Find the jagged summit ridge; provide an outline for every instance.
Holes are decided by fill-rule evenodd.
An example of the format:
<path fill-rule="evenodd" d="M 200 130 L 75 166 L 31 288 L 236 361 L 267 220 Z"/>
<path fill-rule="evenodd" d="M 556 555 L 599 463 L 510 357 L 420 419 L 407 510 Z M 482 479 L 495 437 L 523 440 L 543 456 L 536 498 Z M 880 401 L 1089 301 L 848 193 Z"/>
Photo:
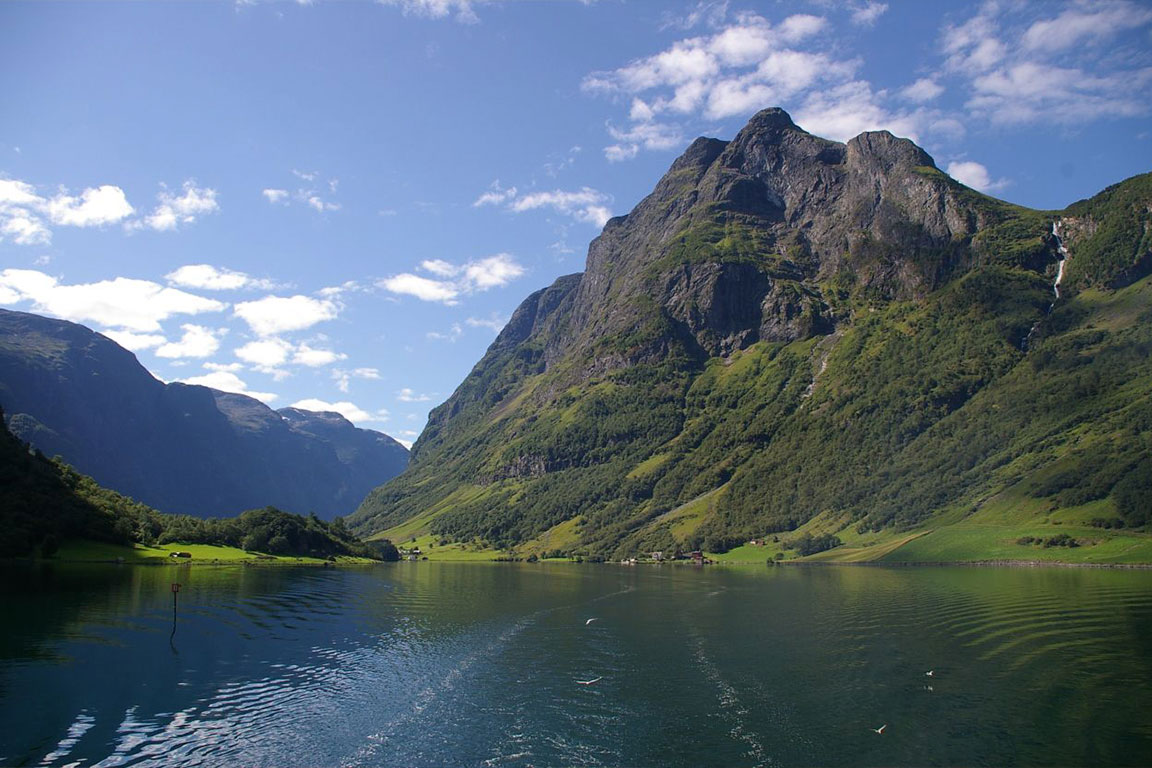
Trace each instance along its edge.
<path fill-rule="evenodd" d="M 555 360 L 557 346 L 567 349 L 586 347 L 607 336 L 628 332 L 631 321 L 612 309 L 650 299 L 696 340 L 698 357 L 725 354 L 762 339 L 788 340 L 834 329 L 838 316 L 811 283 L 835 280 L 859 283 L 886 297 L 922 295 L 950 277 L 961 264 L 955 244 L 963 244 L 991 220 L 988 213 L 970 205 L 971 192 L 938 171 L 932 158 L 914 143 L 883 131 L 864 133 L 843 144 L 814 136 L 796 125 L 784 109 L 774 108 L 758 112 L 731 141 L 703 138 L 694 141 L 643 201 L 628 215 L 611 220 L 590 246 L 584 276 L 562 287 L 571 292 L 572 324 L 548 332 L 547 357 Z M 597 369 L 613 363 L 601 358 Z M 898 262 L 886 257 L 899 251 Z"/>

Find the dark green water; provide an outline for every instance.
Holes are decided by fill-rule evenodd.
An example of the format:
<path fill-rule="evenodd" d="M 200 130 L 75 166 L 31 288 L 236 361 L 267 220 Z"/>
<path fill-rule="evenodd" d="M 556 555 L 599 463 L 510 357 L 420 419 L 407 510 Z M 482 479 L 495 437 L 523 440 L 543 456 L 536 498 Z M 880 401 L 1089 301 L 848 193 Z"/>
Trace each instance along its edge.
<path fill-rule="evenodd" d="M 437 766 L 1146 765 L 1152 762 L 1152 572 L 1040 569 L 718 568 L 405 563 L 361 569 L 51 567 L 3 569 L 0 602 L 0 765 Z M 183 582 L 174 648 L 170 643 L 172 580 Z"/>

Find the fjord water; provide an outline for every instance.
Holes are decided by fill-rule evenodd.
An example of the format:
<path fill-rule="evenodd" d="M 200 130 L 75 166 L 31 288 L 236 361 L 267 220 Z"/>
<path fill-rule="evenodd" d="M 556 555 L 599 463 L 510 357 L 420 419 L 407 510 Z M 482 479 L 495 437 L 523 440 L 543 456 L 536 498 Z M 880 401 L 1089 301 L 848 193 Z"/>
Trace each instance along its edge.
<path fill-rule="evenodd" d="M 537 766 L 1147 764 L 1152 751 L 1152 572 L 1066 569 L 919 568 L 726 568 L 400 563 L 362 568 L 9 567 L 3 571 L 0 647 L 0 765 Z M 182 583 L 175 640 L 170 644 L 173 580 Z"/>

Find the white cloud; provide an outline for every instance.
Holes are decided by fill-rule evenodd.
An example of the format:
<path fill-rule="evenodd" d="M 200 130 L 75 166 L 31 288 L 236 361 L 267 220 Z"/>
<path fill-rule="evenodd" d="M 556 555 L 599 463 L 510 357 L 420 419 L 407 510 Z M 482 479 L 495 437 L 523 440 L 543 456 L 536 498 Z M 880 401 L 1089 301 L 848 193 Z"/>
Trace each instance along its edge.
<path fill-rule="evenodd" d="M 392 293 L 413 296 L 423 301 L 433 302 L 438 301 L 450 305 L 455 304 L 460 292 L 452 282 L 431 279 L 409 273 L 402 273 L 377 281 L 380 287 Z"/>
<path fill-rule="evenodd" d="M 306 329 L 321 322 L 333 319 L 338 316 L 339 306 L 335 301 L 328 299 L 317 299 L 301 295 L 288 297 L 268 296 L 262 299 L 235 304 L 234 315 L 244 320 L 253 332 L 261 336 L 272 336 L 284 332 Z"/>
<path fill-rule="evenodd" d="M 610 162 L 620 162 L 634 158 L 639 152 L 639 144 L 616 144 L 607 146 L 603 150 L 606 159 Z"/>
<path fill-rule="evenodd" d="M 283 339 L 275 338 L 267 338 L 248 343 L 235 349 L 234 353 L 237 358 L 253 365 L 258 370 L 264 372 L 271 372 L 278 366 L 286 362 L 293 351 L 293 345 Z"/>
<path fill-rule="evenodd" d="M 212 362 L 206 362 L 201 366 L 205 369 L 210 371 L 225 372 L 236 372 L 241 370 L 245 367 L 240 363 L 232 363 L 224 364 Z"/>
<path fill-rule="evenodd" d="M 227 304 L 147 281 L 120 277 L 95 283 L 62 285 L 57 278 L 35 270 L 7 269 L 0 272 L 0 289 L 6 289 L 5 298 L 17 297 L 4 303 L 31 302 L 34 311 L 79 323 L 94 322 L 104 326 L 137 332 L 157 332 L 161 330 L 160 322 L 174 315 L 217 312 L 226 308 Z"/>
<path fill-rule="evenodd" d="M 219 337 L 227 333 L 226 329 L 215 330 L 202 326 L 191 324 L 185 324 L 181 326 L 184 333 L 180 341 L 167 343 L 159 347 L 155 353 L 158 357 L 167 358 L 197 358 L 210 357 L 219 349 Z"/>
<path fill-rule="evenodd" d="M 345 354 L 326 349 L 314 348 L 305 343 L 298 346 L 292 357 L 292 363 L 309 367 L 321 367 L 348 358 Z"/>
<path fill-rule="evenodd" d="M 0 240 L 9 239 L 17 245 L 47 245 L 51 240 L 52 233 L 48 225 L 83 227 L 99 227 L 118 222 L 135 212 L 121 188 L 111 185 L 85 189 L 79 196 L 72 196 L 62 189 L 56 195 L 49 197 L 39 195 L 33 185 L 17 179 L 0 179 Z"/>
<path fill-rule="evenodd" d="M 585 78 L 581 87 L 588 93 L 628 97 L 628 128 L 607 125 L 613 142 L 604 148 L 605 157 L 613 163 L 633 158 L 642 150 L 680 149 L 684 143 L 685 120 L 718 120 L 748 115 L 769 106 L 784 105 L 805 119 L 797 121 L 810 131 L 843 140 L 863 130 L 887 129 L 902 135 L 913 135 L 940 121 L 940 114 L 926 111 L 901 112 L 886 106 L 890 95 L 856 76 L 862 61 L 846 55 L 842 48 L 817 36 L 829 25 L 824 17 L 805 14 L 793 15 L 774 25 L 760 15 L 744 12 L 711 33 L 673 42 L 667 49 L 614 70 L 595 72 Z M 855 22 L 872 23 L 887 7 L 882 3 L 863 3 L 852 8 Z"/>
<path fill-rule="evenodd" d="M 852 23 L 859 26 L 872 26 L 888 9 L 888 4 L 881 2 L 877 2 L 874 0 L 866 0 L 868 1 L 853 9 L 851 16 Z"/>
<path fill-rule="evenodd" d="M 267 188 L 262 191 L 262 195 L 267 199 L 269 203 L 276 204 L 286 203 L 290 193 L 286 189 Z"/>
<path fill-rule="evenodd" d="M 222 391 L 246 395 L 268 404 L 278 399 L 278 395 L 271 393 L 252 391 L 248 389 L 247 384 L 234 373 L 229 371 L 216 371 L 198 376 L 178 380 L 186 384 L 203 386 Z"/>
<path fill-rule="evenodd" d="M 211 290 L 235 290 L 245 288 L 260 288 L 267 289 L 273 287 L 272 281 L 254 279 L 242 272 L 206 264 L 184 265 L 164 277 L 169 283 L 184 287 Z"/>
<path fill-rule="evenodd" d="M 461 267 L 440 259 L 435 259 L 431 260 L 421 261 L 420 268 L 441 277 L 450 277 L 454 276 L 460 272 Z"/>
<path fill-rule="evenodd" d="M 506 285 L 524 274 L 525 270 L 511 254 L 501 253 L 458 265 L 439 259 L 422 261 L 420 267 L 441 279 L 433 279 L 410 273 L 404 273 L 379 280 L 377 286 L 392 293 L 413 296 L 424 301 L 445 303 L 454 306 L 462 295 L 479 292 Z"/>
<path fill-rule="evenodd" d="M 0 179 L 0 206 L 8 205 L 29 206 L 42 203 L 43 199 L 36 194 L 33 186 L 23 181 L 12 179 Z"/>
<path fill-rule="evenodd" d="M 368 379 L 372 379 L 376 380 L 381 378 L 379 370 L 375 368 L 367 367 L 360 368 L 357 368 L 352 371 L 352 375 L 358 378 Z"/>
<path fill-rule="evenodd" d="M 925 102 L 933 100 L 943 93 L 945 89 L 934 80 L 930 78 L 920 78 L 910 85 L 900 91 L 901 95 L 908 100 L 916 102 Z"/>
<path fill-rule="evenodd" d="M 826 18 L 805 14 L 798 14 L 786 18 L 779 26 L 780 34 L 784 41 L 792 43 L 801 41 L 816 34 L 826 26 Z"/>
<path fill-rule="evenodd" d="M 140 220 L 134 220 L 127 225 L 129 229 L 149 228 L 158 231 L 172 231 L 180 226 L 194 223 L 199 217 L 220 210 L 216 199 L 217 193 L 214 189 L 197 186 L 194 180 L 186 180 L 182 186 L 183 194 L 174 194 L 166 189 L 162 190 L 158 195 L 159 204 L 152 213 Z"/>
<path fill-rule="evenodd" d="M 126 349 L 135 352 L 160 346 L 167 343 L 166 337 L 159 334 L 137 333 L 129 331 L 105 330 L 100 333 Z"/>
<path fill-rule="evenodd" d="M 432 399 L 429 395 L 416 393 L 410 388 L 403 388 L 398 391 L 396 396 L 398 401 L 407 403 L 414 402 L 426 402 Z"/>
<path fill-rule="evenodd" d="M 514 260 L 510 254 L 500 253 L 495 255 L 465 264 L 462 269 L 463 280 L 466 290 L 484 291 L 496 287 L 501 287 L 524 274 L 524 268 Z"/>
<path fill-rule="evenodd" d="M 920 129 L 919 115 L 893 113 L 885 109 L 867 81 L 858 80 L 846 83 L 836 87 L 814 92 L 807 98 L 797 116 L 797 123 L 817 135 L 844 142 L 862 132 L 886 129 L 897 135 L 917 139 Z"/>
<path fill-rule="evenodd" d="M 609 124 L 608 129 L 609 135 L 618 143 L 605 149 L 606 157 L 611 161 L 633 158 L 640 148 L 648 150 L 664 150 L 677 148 L 684 143 L 683 131 L 677 126 L 654 121 L 642 121 L 626 129 L 621 129 Z"/>
<path fill-rule="evenodd" d="M 980 163 L 972 161 L 959 161 L 948 164 L 947 173 L 960 182 L 974 189 L 985 192 L 992 191 L 1007 186 L 1008 181 L 1004 179 L 993 181 L 986 167 Z"/>
<path fill-rule="evenodd" d="M 307 398 L 293 403 L 290 407 L 317 412 L 333 412 L 338 413 L 355 424 L 369 422 L 381 422 L 388 420 L 389 412 L 385 409 L 379 409 L 374 412 L 367 411 L 353 403 L 348 401 L 329 402 L 315 398 Z"/>
<path fill-rule="evenodd" d="M 9 213 L 0 208 L 0 241 L 6 238 L 11 238 L 13 242 L 19 245 L 47 245 L 51 239 L 51 232 L 39 219 L 24 211 L 17 210 Z"/>
<path fill-rule="evenodd" d="M 85 189 L 78 198 L 62 193 L 48 200 L 45 207 L 50 220 L 55 224 L 80 227 L 101 226 L 118 222 L 135 212 L 128 202 L 122 189 L 111 185 L 104 185 L 97 188 Z"/>

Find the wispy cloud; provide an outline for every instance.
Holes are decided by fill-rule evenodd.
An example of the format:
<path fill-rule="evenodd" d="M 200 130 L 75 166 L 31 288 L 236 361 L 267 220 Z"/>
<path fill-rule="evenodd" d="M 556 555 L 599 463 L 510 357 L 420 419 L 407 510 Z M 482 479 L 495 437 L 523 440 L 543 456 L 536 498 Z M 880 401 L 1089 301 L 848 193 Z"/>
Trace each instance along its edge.
<path fill-rule="evenodd" d="M 377 0 L 381 5 L 399 8 L 405 15 L 409 15 L 435 19 L 451 18 L 460 23 L 471 24 L 479 23 L 479 19 L 474 10 L 476 6 L 483 4 L 486 0 Z"/>
<path fill-rule="evenodd" d="M 1146 43 L 1122 42 L 1122 33 L 1152 26 L 1152 8 L 1130 2 L 1116 1 L 1071 5 L 1055 16 L 1036 18 L 1034 13 L 1021 17 L 1021 7 L 985 2 L 971 18 L 945 26 L 940 35 L 945 71 L 960 81 L 968 96 L 965 106 L 972 116 L 1003 126 L 1039 123 L 1076 124 L 1148 114 L 1152 100 L 1152 66 L 1147 66 Z"/>
<path fill-rule="evenodd" d="M 215 189 L 198 186 L 194 180 L 186 180 L 182 186 L 182 193 L 174 193 L 165 188 L 157 195 L 159 202 L 150 214 L 140 219 L 134 219 L 126 223 L 126 228 L 130 230 L 151 229 L 157 231 L 172 231 L 184 225 L 190 225 L 203 216 L 220 210 Z"/>
<path fill-rule="evenodd" d="M 391 293 L 412 296 L 424 301 L 439 302 L 450 305 L 457 304 L 462 296 L 504 286 L 524 274 L 525 270 L 511 254 L 501 253 L 457 265 L 441 259 L 424 260 L 418 268 L 434 276 L 428 277 L 411 273 L 403 273 L 379 280 L 377 286 Z"/>
<path fill-rule="evenodd" d="M 282 187 L 267 187 L 261 190 L 262 196 L 272 205 L 288 205 L 294 203 L 300 204 L 318 212 L 323 213 L 340 210 L 342 207 L 340 203 L 329 198 L 337 192 L 339 180 L 335 178 L 322 179 L 322 175 L 315 171 L 301 171 L 293 168 L 290 173 L 304 184 L 297 184 L 294 190 Z"/>
<path fill-rule="evenodd" d="M 500 206 L 515 213 L 541 209 L 549 209 L 579 221 L 602 227 L 612 215 L 608 205 L 612 200 L 607 194 L 586 186 L 576 190 L 558 190 L 521 192 L 515 187 L 503 188 L 496 182 L 473 202 L 473 207 Z"/>

